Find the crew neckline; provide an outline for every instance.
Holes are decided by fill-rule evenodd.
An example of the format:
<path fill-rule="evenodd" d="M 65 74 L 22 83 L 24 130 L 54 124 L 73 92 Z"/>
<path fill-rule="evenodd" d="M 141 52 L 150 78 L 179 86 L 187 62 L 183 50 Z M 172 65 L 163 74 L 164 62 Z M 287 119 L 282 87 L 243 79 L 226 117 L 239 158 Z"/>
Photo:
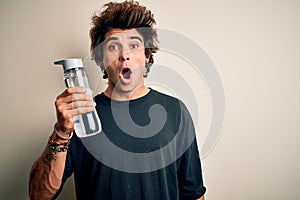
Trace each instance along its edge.
<path fill-rule="evenodd" d="M 143 96 L 133 99 L 129 100 L 114 100 L 109 97 L 103 92 L 102 91 L 99 95 L 102 97 L 103 97 L 104 100 L 108 102 L 118 103 L 122 104 L 123 103 L 133 102 L 142 101 L 147 97 L 151 95 L 153 95 L 151 94 L 155 91 L 153 89 L 149 87 L 149 91 Z"/>

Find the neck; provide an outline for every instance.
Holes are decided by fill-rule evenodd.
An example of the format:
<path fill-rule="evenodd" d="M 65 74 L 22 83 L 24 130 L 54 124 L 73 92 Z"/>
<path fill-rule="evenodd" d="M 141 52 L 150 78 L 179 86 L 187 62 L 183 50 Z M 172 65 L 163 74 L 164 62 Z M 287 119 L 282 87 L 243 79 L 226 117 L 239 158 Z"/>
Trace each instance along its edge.
<path fill-rule="evenodd" d="M 117 89 L 113 87 L 107 87 L 107 88 L 104 92 L 104 94 L 113 100 L 122 101 L 126 101 L 136 99 L 144 96 L 151 90 L 144 85 L 141 86 L 131 91 L 120 91 Z"/>

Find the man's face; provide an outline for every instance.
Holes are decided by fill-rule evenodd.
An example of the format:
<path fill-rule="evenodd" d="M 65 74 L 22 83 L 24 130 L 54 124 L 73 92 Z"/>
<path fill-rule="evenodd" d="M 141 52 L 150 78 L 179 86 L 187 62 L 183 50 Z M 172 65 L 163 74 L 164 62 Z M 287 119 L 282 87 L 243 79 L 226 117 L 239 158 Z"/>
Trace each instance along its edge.
<path fill-rule="evenodd" d="M 145 54 L 144 40 L 140 33 L 135 29 L 129 29 L 125 30 L 121 29 L 113 29 L 106 33 L 103 48 L 103 64 L 106 68 L 108 76 L 109 86 L 114 88 L 118 92 L 131 92 L 140 87 L 144 85 L 143 72 L 144 74 L 145 63 L 147 60 Z"/>

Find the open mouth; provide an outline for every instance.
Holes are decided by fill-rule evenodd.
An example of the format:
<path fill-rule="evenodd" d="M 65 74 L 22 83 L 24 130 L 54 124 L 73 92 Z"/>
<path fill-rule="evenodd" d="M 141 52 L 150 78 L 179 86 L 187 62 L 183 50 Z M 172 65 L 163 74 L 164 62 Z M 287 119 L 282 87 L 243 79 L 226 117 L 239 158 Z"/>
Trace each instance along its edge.
<path fill-rule="evenodd" d="M 130 77 L 132 73 L 132 72 L 129 68 L 125 68 L 123 69 L 122 69 L 121 73 L 124 79 L 130 79 Z"/>

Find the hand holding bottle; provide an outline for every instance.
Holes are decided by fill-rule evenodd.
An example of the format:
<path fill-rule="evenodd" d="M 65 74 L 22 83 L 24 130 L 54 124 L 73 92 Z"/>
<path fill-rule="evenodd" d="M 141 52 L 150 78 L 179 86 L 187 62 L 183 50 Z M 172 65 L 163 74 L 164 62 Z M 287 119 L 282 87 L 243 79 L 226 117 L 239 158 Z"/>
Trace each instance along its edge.
<path fill-rule="evenodd" d="M 88 94 L 86 89 L 81 87 L 72 87 L 68 88 L 59 95 L 57 97 L 55 102 L 57 118 L 57 129 L 61 134 L 66 136 L 67 137 L 69 136 L 72 131 L 74 131 L 74 116 L 77 115 L 85 114 L 94 111 L 95 107 L 96 104 L 93 102 L 93 98 Z"/>
<path fill-rule="evenodd" d="M 95 109 L 90 108 L 96 104 L 90 102 L 94 99 L 92 99 L 92 91 L 89 86 L 88 78 L 82 62 L 82 59 L 78 58 L 73 58 L 71 59 L 67 59 L 54 62 L 53 64 L 62 65 L 64 69 L 64 78 L 66 86 L 69 88 L 59 96 L 57 102 L 59 106 L 56 105 L 58 113 L 61 115 L 58 118 L 62 116 L 63 126 L 60 123 L 61 128 L 67 132 L 72 131 L 74 128 L 78 137 L 85 137 L 92 136 L 101 132 L 102 128 L 100 120 L 98 115 Z M 82 87 L 80 89 L 75 87 Z"/>

